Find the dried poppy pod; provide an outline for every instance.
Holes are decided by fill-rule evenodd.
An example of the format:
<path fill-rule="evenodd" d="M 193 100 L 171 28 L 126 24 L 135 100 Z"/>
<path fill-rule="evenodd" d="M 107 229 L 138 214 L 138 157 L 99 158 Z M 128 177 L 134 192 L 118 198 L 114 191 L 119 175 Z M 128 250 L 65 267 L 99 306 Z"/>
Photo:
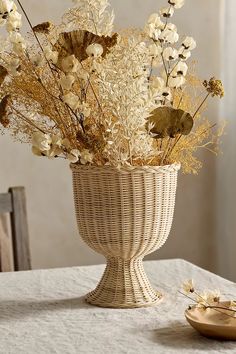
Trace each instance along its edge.
<path fill-rule="evenodd" d="M 154 134 L 156 138 L 162 138 L 169 137 L 173 138 L 177 135 L 181 134 L 182 135 L 188 135 L 191 131 L 193 127 L 193 122 L 194 124 L 193 118 L 190 114 L 180 109 L 175 109 L 171 107 L 165 107 L 160 107 L 154 110 L 151 115 L 148 119 L 148 125 L 151 123 L 153 127 L 150 132 Z"/>

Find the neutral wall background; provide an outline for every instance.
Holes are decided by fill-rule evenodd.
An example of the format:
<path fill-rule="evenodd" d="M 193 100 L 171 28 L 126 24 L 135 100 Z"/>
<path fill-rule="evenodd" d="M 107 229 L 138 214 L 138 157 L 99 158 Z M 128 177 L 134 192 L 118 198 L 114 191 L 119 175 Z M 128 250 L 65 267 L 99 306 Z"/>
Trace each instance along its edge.
<path fill-rule="evenodd" d="M 27 188 L 28 212 L 31 242 L 31 248 L 34 268 L 59 267 L 100 263 L 104 261 L 101 257 L 89 250 L 87 246 L 83 244 L 78 235 L 74 214 L 72 194 L 71 174 L 67 163 L 63 161 L 51 161 L 32 156 L 30 147 L 15 143 L 7 136 L 0 136 L 0 191 L 7 191 L 8 186 L 23 185 Z M 203 152 L 204 166 L 198 177 L 180 175 L 175 217 L 171 234 L 169 240 L 162 249 L 152 256 L 152 258 L 184 258 L 208 269 L 216 270 L 215 223 L 215 167 L 216 159 L 208 153 Z M 184 8 L 176 12 L 173 22 L 177 24 L 181 33 L 194 36 L 198 43 L 198 47 L 193 54 L 197 58 L 200 77 L 207 78 L 213 75 L 220 76 L 221 63 L 220 56 L 220 24 L 222 16 L 220 0 L 187 0 Z M 167 1 L 155 0 L 111 0 L 116 13 L 116 25 L 121 26 L 143 26 L 149 14 L 158 10 Z M 70 5 L 70 1 L 56 0 L 22 0 L 24 5 L 34 25 L 46 19 L 58 21 L 63 10 Z M 209 106 L 208 115 L 214 119 L 218 119 L 219 112 L 218 105 Z"/>
<path fill-rule="evenodd" d="M 217 161 L 217 197 L 216 230 L 217 242 L 218 246 L 217 251 L 217 267 L 219 273 L 236 281 L 236 258 L 235 256 L 236 242 L 235 232 L 236 228 L 235 207 L 236 193 L 235 185 L 236 177 L 236 160 L 235 158 L 236 144 L 235 134 L 236 130 L 235 107 L 235 91 L 236 73 L 235 69 L 236 53 L 236 45 L 235 41 L 236 25 L 235 19 L 236 5 L 235 0 L 226 0 L 223 11 L 222 42 L 222 48 L 221 52 L 222 62 L 223 79 L 225 84 L 226 95 L 221 106 L 221 117 L 227 119 L 228 123 L 227 134 L 223 142 L 222 148 L 225 154 Z"/>

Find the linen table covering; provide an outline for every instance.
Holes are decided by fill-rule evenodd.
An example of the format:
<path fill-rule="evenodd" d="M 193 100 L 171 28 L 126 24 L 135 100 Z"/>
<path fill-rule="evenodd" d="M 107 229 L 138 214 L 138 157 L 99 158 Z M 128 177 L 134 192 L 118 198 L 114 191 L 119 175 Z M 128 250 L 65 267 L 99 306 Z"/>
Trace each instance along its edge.
<path fill-rule="evenodd" d="M 167 260 L 161 261 L 145 262 L 145 268 L 153 286 L 165 294 L 164 301 L 155 307 L 127 310 L 98 308 L 85 303 L 83 297 L 86 293 L 95 287 L 103 272 L 104 265 L 63 269 L 40 270 L 16 273 L 0 273 L 0 354 L 85 354 L 96 353 L 100 354 L 165 353 L 214 353 L 219 354 L 236 353 L 236 343 L 211 340 L 202 337 L 189 326 L 184 317 L 184 311 L 190 302 L 177 292 L 184 280 L 193 278 L 201 288 L 212 289 L 218 288 L 229 299 L 236 299 L 236 285 L 182 260 Z"/>

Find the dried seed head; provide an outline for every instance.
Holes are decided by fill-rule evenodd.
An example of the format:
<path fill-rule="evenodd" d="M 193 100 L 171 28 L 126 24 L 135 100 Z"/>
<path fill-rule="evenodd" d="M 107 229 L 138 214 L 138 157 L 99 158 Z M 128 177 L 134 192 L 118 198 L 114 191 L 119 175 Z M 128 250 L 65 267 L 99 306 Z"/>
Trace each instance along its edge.
<path fill-rule="evenodd" d="M 206 89 L 212 96 L 212 97 L 217 96 L 221 98 L 224 97 L 224 88 L 222 83 L 221 80 L 219 80 L 213 77 L 209 81 L 205 80 L 204 79 L 203 85 Z"/>
<path fill-rule="evenodd" d="M 33 31 L 36 33 L 42 33 L 46 34 L 50 33 L 51 29 L 52 31 L 53 25 L 51 22 L 44 22 L 42 23 L 37 25 L 33 27 Z"/>

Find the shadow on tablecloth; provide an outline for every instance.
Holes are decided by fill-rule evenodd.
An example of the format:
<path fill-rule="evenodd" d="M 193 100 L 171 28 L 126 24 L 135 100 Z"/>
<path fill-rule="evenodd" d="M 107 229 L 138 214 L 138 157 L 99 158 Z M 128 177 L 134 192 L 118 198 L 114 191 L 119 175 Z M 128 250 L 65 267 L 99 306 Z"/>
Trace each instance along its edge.
<path fill-rule="evenodd" d="M 236 343 L 232 341 L 220 341 L 206 338 L 202 336 L 187 324 L 188 323 L 177 321 L 173 321 L 166 327 L 148 330 L 140 330 L 140 336 L 141 333 L 154 343 L 158 344 L 158 346 L 169 347 L 170 349 L 183 350 L 196 350 L 201 351 L 205 353 L 218 350 L 219 353 L 224 353 L 224 350 L 235 349 L 236 347 Z"/>
<path fill-rule="evenodd" d="M 24 318 L 36 316 L 44 312 L 58 312 L 61 310 L 88 309 L 93 307 L 85 302 L 85 296 L 81 297 L 56 300 L 40 300 L 42 299 L 36 300 L 4 300 L 0 299 L 0 322 L 3 320 L 9 320 L 18 319 L 22 320 Z"/>

